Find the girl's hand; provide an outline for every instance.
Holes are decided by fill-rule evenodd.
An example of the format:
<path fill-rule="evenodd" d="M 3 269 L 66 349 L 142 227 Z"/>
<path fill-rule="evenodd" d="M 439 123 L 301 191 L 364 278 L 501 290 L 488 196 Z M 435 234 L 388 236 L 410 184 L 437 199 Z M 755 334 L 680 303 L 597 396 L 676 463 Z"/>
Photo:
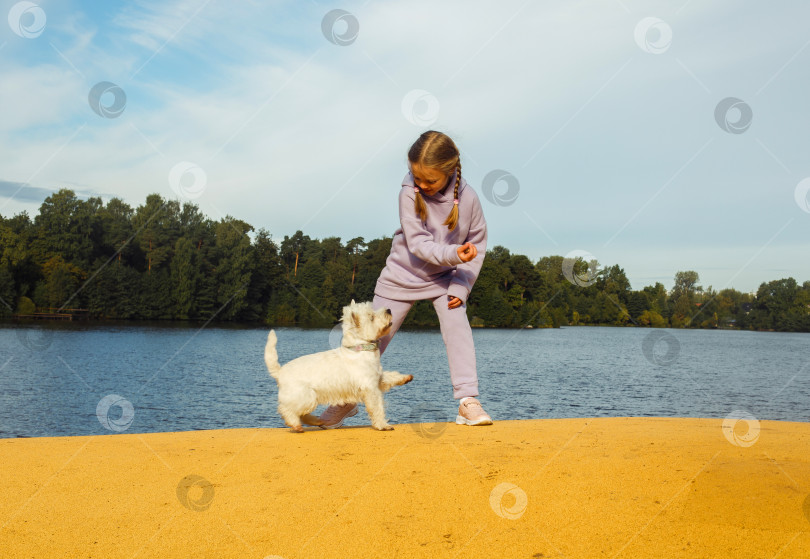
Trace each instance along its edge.
<path fill-rule="evenodd" d="M 471 242 L 466 242 L 465 244 L 461 245 L 457 248 L 457 252 L 460 258 L 464 262 L 468 262 L 474 259 L 477 255 L 477 248 Z"/>
<path fill-rule="evenodd" d="M 463 304 L 461 300 L 457 297 L 448 295 L 448 309 L 454 309 L 459 307 Z"/>

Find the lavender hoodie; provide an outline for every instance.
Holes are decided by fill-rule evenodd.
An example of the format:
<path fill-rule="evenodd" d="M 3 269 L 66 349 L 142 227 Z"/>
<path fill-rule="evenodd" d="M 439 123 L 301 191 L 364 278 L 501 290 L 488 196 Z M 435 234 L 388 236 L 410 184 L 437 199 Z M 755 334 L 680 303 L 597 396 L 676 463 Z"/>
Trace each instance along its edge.
<path fill-rule="evenodd" d="M 432 196 L 423 195 L 427 208 L 427 221 L 423 223 L 414 210 L 414 177 L 409 171 L 404 177 L 399 195 L 399 207 L 400 227 L 394 234 L 391 250 L 375 287 L 375 294 L 394 300 L 409 301 L 432 299 L 445 294 L 457 297 L 465 303 L 479 273 L 486 253 L 487 228 L 480 202 L 475 192 L 462 177 L 459 186 L 459 219 L 456 228 L 452 232 L 443 224 L 452 208 L 456 174 L 451 175 L 447 187 Z M 472 261 L 464 263 L 457 254 L 457 247 L 468 241 L 475 245 L 478 253 Z"/>

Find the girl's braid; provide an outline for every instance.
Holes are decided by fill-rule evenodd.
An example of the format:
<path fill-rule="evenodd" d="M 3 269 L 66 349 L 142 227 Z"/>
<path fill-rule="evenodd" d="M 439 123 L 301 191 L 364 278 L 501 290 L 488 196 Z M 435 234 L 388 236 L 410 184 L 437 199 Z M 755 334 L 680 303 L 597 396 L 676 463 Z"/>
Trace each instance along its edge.
<path fill-rule="evenodd" d="M 456 179 L 454 189 L 454 202 L 453 207 L 444 224 L 447 225 L 449 230 L 454 230 L 458 223 L 458 207 L 459 201 L 458 196 L 461 174 L 461 168 L 460 157 L 456 167 Z"/>

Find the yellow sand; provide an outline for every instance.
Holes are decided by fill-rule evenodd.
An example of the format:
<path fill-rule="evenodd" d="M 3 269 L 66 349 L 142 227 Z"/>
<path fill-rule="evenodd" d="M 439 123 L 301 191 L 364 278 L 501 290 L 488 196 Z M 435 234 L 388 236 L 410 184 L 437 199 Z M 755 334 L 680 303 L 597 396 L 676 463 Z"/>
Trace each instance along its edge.
<path fill-rule="evenodd" d="M 285 429 L 247 429 L 173 433 L 0 440 L 0 557 L 237 557 L 241 558 L 368 557 L 650 557 L 809 558 L 810 549 L 810 424 L 762 421 L 758 438 L 751 447 L 735 446 L 724 435 L 719 419 L 612 418 L 520 421 L 500 421 L 490 427 L 398 425 L 393 432 L 377 432 L 366 426 L 295 434 Z M 739 424 L 737 436 L 745 437 L 746 423 Z"/>

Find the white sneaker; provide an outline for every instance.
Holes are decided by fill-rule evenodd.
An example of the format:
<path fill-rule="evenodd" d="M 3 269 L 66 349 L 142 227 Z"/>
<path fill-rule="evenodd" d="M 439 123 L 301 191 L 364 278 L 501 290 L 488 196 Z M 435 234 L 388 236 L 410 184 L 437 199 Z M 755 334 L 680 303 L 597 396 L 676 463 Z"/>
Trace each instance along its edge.
<path fill-rule="evenodd" d="M 326 429 L 334 429 L 342 426 L 346 418 L 354 416 L 358 413 L 358 403 L 349 403 L 342 405 L 334 405 L 330 406 L 319 416 L 322 423 L 319 427 Z"/>
<path fill-rule="evenodd" d="M 478 400 L 474 398 L 469 398 L 460 403 L 458 414 L 456 420 L 456 424 L 473 426 L 482 425 L 492 425 L 492 418 L 486 413 Z"/>

